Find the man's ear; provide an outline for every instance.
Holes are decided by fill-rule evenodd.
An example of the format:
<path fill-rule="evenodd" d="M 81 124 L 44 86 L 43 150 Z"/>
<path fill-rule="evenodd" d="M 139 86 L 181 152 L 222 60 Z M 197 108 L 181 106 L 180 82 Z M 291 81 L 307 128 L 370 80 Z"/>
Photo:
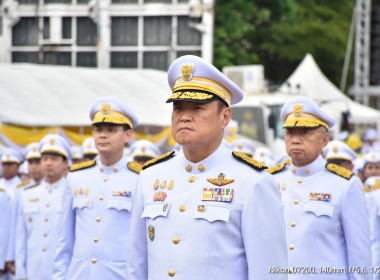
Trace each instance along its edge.
<path fill-rule="evenodd" d="M 227 126 L 230 121 L 232 117 L 232 112 L 230 107 L 225 107 L 224 109 L 223 107 L 221 114 L 223 129 Z"/>
<path fill-rule="evenodd" d="M 124 141 L 126 145 L 128 142 L 129 142 L 132 135 L 132 129 L 128 129 L 124 131 Z"/>

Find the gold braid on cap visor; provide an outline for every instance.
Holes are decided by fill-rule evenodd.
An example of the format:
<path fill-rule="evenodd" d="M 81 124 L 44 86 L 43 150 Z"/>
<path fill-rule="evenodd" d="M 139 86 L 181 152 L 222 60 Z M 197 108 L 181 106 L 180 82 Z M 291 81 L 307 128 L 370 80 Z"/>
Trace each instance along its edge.
<path fill-rule="evenodd" d="M 196 90 L 206 91 L 216 95 L 226 102 L 229 106 L 230 105 L 232 98 L 232 96 L 229 90 L 222 85 L 212 80 L 207 79 L 198 77 L 193 77 L 191 81 L 186 81 L 181 78 L 177 79 L 173 88 L 173 93 L 177 91 Z M 169 100 L 173 98 L 173 94 L 169 99 Z"/>
<path fill-rule="evenodd" d="M 291 112 L 286 119 L 283 127 L 285 128 L 290 127 L 312 127 L 323 126 L 327 129 L 329 128 L 327 123 L 323 122 L 323 121 L 311 114 L 305 113 L 304 113 L 300 116 L 296 116 L 292 113 Z"/>
<path fill-rule="evenodd" d="M 95 113 L 92 124 L 105 123 L 122 124 L 126 124 L 133 128 L 132 123 L 132 121 L 125 115 L 116 111 L 111 110 L 105 114 L 102 110 Z"/>

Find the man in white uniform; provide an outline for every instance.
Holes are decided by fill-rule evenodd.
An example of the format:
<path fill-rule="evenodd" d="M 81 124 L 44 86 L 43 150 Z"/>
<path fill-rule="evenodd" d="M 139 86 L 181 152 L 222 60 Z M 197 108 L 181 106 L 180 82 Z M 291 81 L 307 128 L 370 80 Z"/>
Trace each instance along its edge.
<path fill-rule="evenodd" d="M 367 280 L 372 279 L 371 267 L 370 235 L 367 206 L 361 182 L 351 171 L 332 163 L 327 164 L 320 154 L 329 141 L 328 129 L 335 125 L 335 120 L 323 112 L 317 104 L 307 97 L 297 96 L 288 100 L 282 109 L 281 116 L 286 130 L 284 134 L 287 152 L 292 159 L 292 163 L 287 169 L 283 163 L 268 170 L 275 176 L 282 193 L 282 197 L 287 235 L 289 265 L 293 273 L 289 275 L 289 279 L 306 280 L 320 279 L 327 280 Z"/>
<path fill-rule="evenodd" d="M 110 96 L 104 96 L 95 101 L 91 109 L 90 116 L 92 121 L 94 138 L 99 155 L 95 160 L 87 161 L 73 166 L 68 176 L 68 186 L 65 191 L 63 202 L 63 215 L 60 227 L 60 240 L 55 259 L 53 279 L 82 280 L 125 280 L 128 244 L 132 204 L 135 194 L 138 176 L 142 166 L 134 162 L 128 162 L 124 154 L 124 147 L 132 135 L 132 129 L 137 123 L 137 118 L 133 113 L 120 99 Z"/>
<path fill-rule="evenodd" d="M 41 280 L 52 280 L 53 263 L 58 242 L 58 231 L 62 213 L 62 203 L 64 189 L 67 188 L 67 182 L 64 176 L 66 172 L 71 153 L 69 145 L 63 137 L 55 134 L 46 135 L 41 141 L 39 150 L 41 154 L 41 165 L 44 176 L 42 181 L 25 188 L 20 197 L 17 229 L 16 254 L 16 279 Z"/>
<path fill-rule="evenodd" d="M 167 102 L 173 102 L 172 123 L 172 136 L 184 148 L 180 153 L 170 152 L 146 163 L 140 176 L 137 195 L 133 206 L 127 280 L 157 280 L 170 279 L 193 280 L 210 279 L 227 280 L 254 280 L 287 279 L 287 273 L 273 273 L 277 268 L 286 269 L 287 263 L 284 222 L 280 198 L 274 178 L 267 173 L 264 166 L 243 153 L 235 152 L 223 141 L 224 130 L 231 118 L 230 104 L 238 103 L 243 97 L 242 91 L 231 81 L 210 64 L 195 56 L 183 56 L 174 61 L 168 72 L 169 84 L 173 91 Z"/>

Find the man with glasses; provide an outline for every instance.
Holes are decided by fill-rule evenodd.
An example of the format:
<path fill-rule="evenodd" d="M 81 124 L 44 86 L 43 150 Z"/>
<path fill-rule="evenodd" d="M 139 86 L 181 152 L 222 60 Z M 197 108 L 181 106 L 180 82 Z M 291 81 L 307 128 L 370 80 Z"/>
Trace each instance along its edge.
<path fill-rule="evenodd" d="M 369 223 L 365 197 L 360 180 L 349 170 L 331 163 L 327 164 L 320 154 L 329 141 L 328 129 L 335 125 L 335 120 L 322 111 L 320 107 L 310 99 L 302 96 L 295 96 L 286 102 L 281 113 L 281 117 L 284 122 L 286 150 L 292 160 L 291 168 L 285 168 L 285 163 L 272 167 L 268 171 L 274 175 L 281 190 L 287 234 L 288 256 L 290 270 L 289 279 L 303 279 L 307 280 L 318 279 L 372 279 Z"/>
<path fill-rule="evenodd" d="M 137 118 L 130 109 L 117 98 L 110 96 L 100 97 L 93 105 L 90 114 L 92 122 L 94 139 L 99 155 L 95 160 L 87 161 L 73 166 L 68 176 L 68 186 L 64 194 L 62 220 L 60 226 L 60 237 L 54 265 L 53 279 L 84 280 L 124 280 L 126 272 L 127 250 L 132 206 L 138 175 L 142 167 L 135 162 L 128 162 L 124 154 L 124 146 L 129 141 L 132 134 L 132 129 L 137 123 Z"/>

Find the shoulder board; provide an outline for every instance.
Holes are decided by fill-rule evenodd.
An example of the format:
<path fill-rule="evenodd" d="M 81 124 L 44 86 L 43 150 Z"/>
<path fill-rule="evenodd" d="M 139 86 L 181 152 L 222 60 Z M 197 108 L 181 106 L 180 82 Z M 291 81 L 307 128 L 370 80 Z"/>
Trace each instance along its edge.
<path fill-rule="evenodd" d="M 70 172 L 72 172 L 88 168 L 93 166 L 97 163 L 96 162 L 95 160 L 90 160 L 92 161 L 86 161 L 81 163 L 75 164 L 70 168 Z"/>
<path fill-rule="evenodd" d="M 0 192 L 4 192 L 5 190 L 6 189 L 0 188 Z"/>
<path fill-rule="evenodd" d="M 39 183 L 35 183 L 37 184 L 34 184 L 25 188 L 24 187 L 24 191 L 38 186 L 39 185 L 41 184 Z"/>
<path fill-rule="evenodd" d="M 261 171 L 268 168 L 268 167 L 261 163 L 246 155 L 245 153 L 233 151 L 232 154 L 235 158 L 244 163 L 259 171 Z"/>
<path fill-rule="evenodd" d="M 142 170 L 148 169 L 147 168 L 152 166 L 161 162 L 163 162 L 170 159 L 171 158 L 175 156 L 175 152 L 173 151 L 166 153 L 147 162 L 142 166 Z"/>
<path fill-rule="evenodd" d="M 375 190 L 371 188 L 373 187 L 367 187 L 363 182 L 363 190 L 366 192 L 370 192 L 371 190 Z"/>
<path fill-rule="evenodd" d="M 26 179 L 28 180 L 25 180 L 22 182 L 18 184 L 17 183 L 17 188 L 19 188 L 26 185 L 32 181 L 30 179 Z"/>
<path fill-rule="evenodd" d="M 134 172 L 139 174 L 141 172 L 142 168 L 142 166 L 138 163 L 132 161 L 127 164 L 128 169 L 130 169 L 131 171 L 135 171 Z"/>
<path fill-rule="evenodd" d="M 276 165 L 267 169 L 266 171 L 271 174 L 272 174 L 272 175 L 277 173 L 283 170 L 284 170 L 287 165 L 286 163 L 283 163 Z"/>
<path fill-rule="evenodd" d="M 326 163 L 326 169 L 331 172 L 336 174 L 348 180 L 355 174 L 349 170 L 338 165 L 332 163 L 328 163 L 327 165 Z"/>

